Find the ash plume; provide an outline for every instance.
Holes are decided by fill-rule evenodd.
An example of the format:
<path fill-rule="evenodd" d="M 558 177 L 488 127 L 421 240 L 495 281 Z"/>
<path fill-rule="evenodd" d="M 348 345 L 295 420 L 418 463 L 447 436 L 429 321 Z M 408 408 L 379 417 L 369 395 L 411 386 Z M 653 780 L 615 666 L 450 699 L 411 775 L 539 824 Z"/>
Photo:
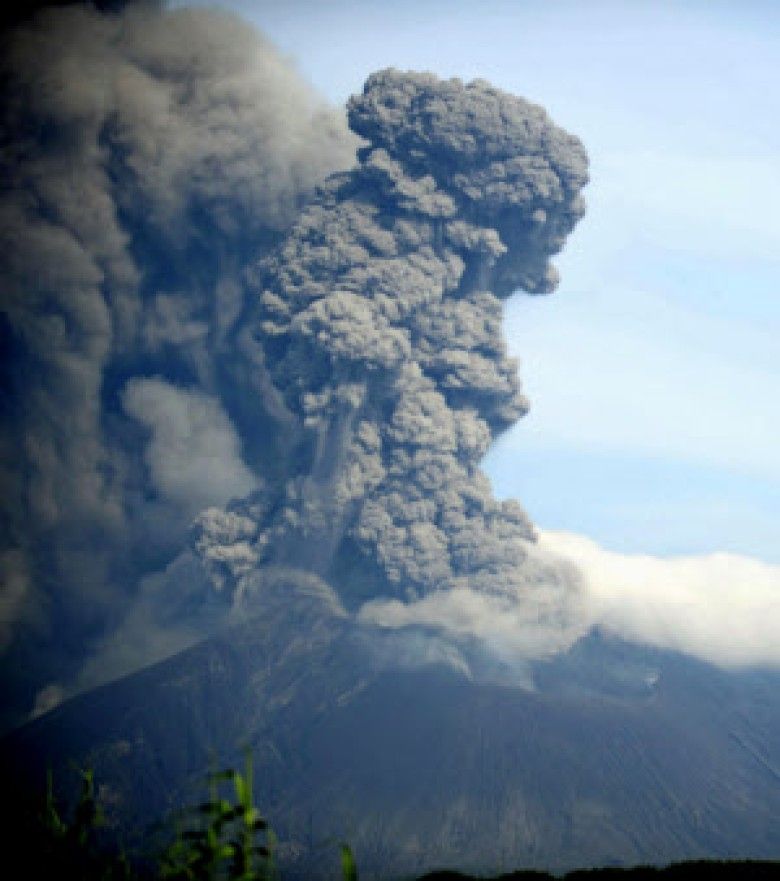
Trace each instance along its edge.
<path fill-rule="evenodd" d="M 534 530 L 517 502 L 496 502 L 479 464 L 492 439 L 527 410 L 514 361 L 507 356 L 501 333 L 502 299 L 518 288 L 534 294 L 550 291 L 557 280 L 549 261 L 584 211 L 580 191 L 587 179 L 585 153 L 579 141 L 553 125 L 541 108 L 478 81 L 469 83 L 389 70 L 373 75 L 348 105 L 350 127 L 365 140 L 356 169 L 332 176 L 298 218 L 277 250 L 248 270 L 246 307 L 236 334 L 236 346 L 246 358 L 274 437 L 286 437 L 287 447 L 262 466 L 264 488 L 225 509 L 207 509 L 194 525 L 193 545 L 220 590 L 241 594 L 259 567 L 286 565 L 317 573 L 335 586 L 345 605 L 368 621 L 393 626 L 415 607 L 432 611 L 423 623 L 481 636 L 473 620 L 509 612 L 507 651 L 537 658 L 557 651 L 583 632 L 578 583 L 574 568 L 536 550 Z"/>
<path fill-rule="evenodd" d="M 231 328 L 241 309 L 242 268 L 277 243 L 319 181 L 354 162 L 355 143 L 341 114 L 326 107 L 265 39 L 237 17 L 201 10 L 165 11 L 154 3 L 107 4 L 108 14 L 84 4 L 42 9 L 3 34 L 0 55 L 0 160 L 3 188 L 0 203 L 2 386 L 0 518 L 5 706 L 32 706 L 32 692 L 55 674 L 71 680 L 94 647 L 111 636 L 133 607 L 185 546 L 189 520 L 207 504 L 220 504 L 262 482 L 244 463 L 241 437 L 252 431 L 219 370 Z M 162 630 L 176 630 L 171 621 L 157 621 Z"/>
<path fill-rule="evenodd" d="M 421 623 L 447 637 L 405 654 L 461 657 L 445 638 L 476 637 L 506 656 L 542 657 L 570 644 L 586 627 L 576 569 L 538 548 L 534 530 L 518 503 L 495 501 L 479 463 L 494 437 L 525 413 L 528 405 L 501 336 L 502 300 L 514 292 L 547 293 L 557 282 L 550 260 L 582 214 L 588 162 L 580 141 L 555 126 L 541 108 L 489 86 L 390 70 L 374 74 L 348 105 L 349 130 L 340 115 L 322 105 L 261 36 L 233 16 L 199 10 L 166 11 L 144 4 L 105 14 L 83 6 L 44 9 L 2 37 L 2 172 L 7 185 L 1 197 L 3 385 L 1 550 L 4 684 L 11 725 L 24 708 L 41 712 L 72 691 L 121 675 L 192 643 L 269 592 L 315 590 L 327 608 L 386 629 Z M 512 623 L 495 641 L 494 615 Z"/>

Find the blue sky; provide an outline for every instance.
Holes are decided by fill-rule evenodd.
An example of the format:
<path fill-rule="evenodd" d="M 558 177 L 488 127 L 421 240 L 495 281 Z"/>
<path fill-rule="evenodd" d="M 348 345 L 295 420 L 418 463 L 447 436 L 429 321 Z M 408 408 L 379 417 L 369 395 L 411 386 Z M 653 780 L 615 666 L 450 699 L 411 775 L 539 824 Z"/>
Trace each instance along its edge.
<path fill-rule="evenodd" d="M 533 411 L 500 441 L 484 463 L 498 495 L 518 497 L 540 527 L 584 533 L 611 550 L 662 555 L 729 551 L 780 563 L 780 53 L 780 5 L 775 3 L 621 2 L 395 2 L 251 2 L 223 2 L 257 24 L 331 102 L 342 104 L 372 70 L 387 66 L 431 70 L 442 76 L 480 77 L 544 105 L 557 122 L 582 138 L 591 157 L 592 182 L 586 193 L 590 210 L 557 260 L 563 283 L 551 298 L 515 297 L 507 306 L 506 333 L 511 349 L 522 359 L 521 374 Z"/>

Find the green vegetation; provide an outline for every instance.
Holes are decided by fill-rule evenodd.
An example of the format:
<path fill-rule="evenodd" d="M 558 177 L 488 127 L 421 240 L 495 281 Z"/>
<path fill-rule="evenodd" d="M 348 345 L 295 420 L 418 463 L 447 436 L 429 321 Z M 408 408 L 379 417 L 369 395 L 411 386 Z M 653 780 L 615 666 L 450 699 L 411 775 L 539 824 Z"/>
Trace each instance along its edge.
<path fill-rule="evenodd" d="M 51 772 L 47 773 L 47 788 L 42 808 L 33 819 L 31 839 L 26 848 L 28 877 L 79 879 L 83 881 L 234 881 L 278 881 L 279 875 L 274 860 L 275 835 L 254 803 L 252 758 L 247 754 L 243 774 L 231 768 L 210 774 L 208 778 L 208 800 L 183 810 L 174 822 L 174 838 L 156 858 L 143 857 L 133 862 L 101 835 L 105 822 L 95 791 L 93 770 L 81 771 L 82 784 L 79 798 L 68 819 L 56 803 Z M 340 847 L 343 881 L 358 881 L 356 862 L 349 846 L 343 843 Z M 228 798 L 222 790 L 227 784 L 233 790 Z"/>
<path fill-rule="evenodd" d="M 33 870 L 29 877 L 76 878 L 86 881 L 132 881 L 133 874 L 125 855 L 100 841 L 100 831 L 105 821 L 95 795 L 93 771 L 81 771 L 81 790 L 70 820 L 65 819 L 54 798 L 52 773 L 48 771 L 46 792 L 42 812 L 36 817 L 39 834 L 29 842 L 16 842 L 26 846 L 25 861 Z"/>
<path fill-rule="evenodd" d="M 164 851 L 160 861 L 160 878 L 172 881 L 264 881 L 276 878 L 273 858 L 274 835 L 254 804 L 252 788 L 253 778 L 251 755 L 247 754 L 244 775 L 231 769 L 209 775 L 209 800 L 190 810 L 197 820 L 186 829 L 177 828 L 176 840 Z M 232 783 L 235 798 L 231 801 L 220 795 L 220 783 Z"/>
<path fill-rule="evenodd" d="M 68 818 L 56 802 L 51 772 L 47 776 L 46 793 L 34 817 L 30 841 L 13 841 L 17 852 L 24 854 L 25 878 L 74 879 L 81 881 L 280 881 L 274 858 L 275 836 L 255 805 L 252 788 L 253 774 L 251 756 L 247 754 L 244 773 L 229 768 L 208 776 L 208 800 L 183 810 L 176 819 L 173 840 L 155 858 L 143 857 L 131 860 L 104 835 L 105 820 L 95 790 L 93 771 L 80 771 L 81 790 Z M 767 881 L 780 879 L 780 863 L 744 861 L 698 861 L 676 864 L 663 868 L 649 867 L 578 870 L 558 879 L 546 872 L 522 871 L 502 875 L 491 881 L 599 881 L 606 878 L 621 881 Z M 357 863 L 348 844 L 340 844 L 342 881 L 358 881 Z M 418 881 L 479 881 L 476 877 L 448 871 L 429 873 Z M 5 822 L 4 833 L 14 828 L 14 820 L 19 820 L 20 805 L 11 805 L 14 816 Z"/>

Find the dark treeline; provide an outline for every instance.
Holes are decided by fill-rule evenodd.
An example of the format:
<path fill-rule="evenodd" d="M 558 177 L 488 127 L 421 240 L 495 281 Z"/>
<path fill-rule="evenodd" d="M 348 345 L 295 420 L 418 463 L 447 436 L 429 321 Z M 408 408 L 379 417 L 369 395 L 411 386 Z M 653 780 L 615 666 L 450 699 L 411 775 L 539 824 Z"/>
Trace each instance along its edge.
<path fill-rule="evenodd" d="M 490 878 L 480 878 L 479 881 L 589 881 L 597 879 L 614 879 L 618 881 L 697 881 L 775 881 L 780 878 L 780 862 L 758 861 L 723 861 L 701 860 L 677 863 L 661 868 L 653 867 L 582 869 L 570 872 L 563 876 L 556 876 L 546 872 L 532 871 L 518 871 Z M 477 881 L 477 877 L 449 871 L 440 871 L 427 874 L 417 881 Z"/>

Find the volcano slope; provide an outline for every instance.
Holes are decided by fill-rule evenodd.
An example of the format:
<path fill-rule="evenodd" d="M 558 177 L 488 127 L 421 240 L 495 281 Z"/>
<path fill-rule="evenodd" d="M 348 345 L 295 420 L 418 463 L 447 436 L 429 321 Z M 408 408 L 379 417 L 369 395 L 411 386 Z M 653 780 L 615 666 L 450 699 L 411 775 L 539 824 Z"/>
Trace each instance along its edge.
<path fill-rule="evenodd" d="M 65 792 L 76 786 L 70 763 L 94 767 L 108 815 L 130 842 L 150 841 L 151 822 L 179 805 L 201 801 L 205 776 L 213 764 L 239 766 L 243 746 L 254 753 L 257 797 L 280 839 L 279 858 L 286 878 L 338 877 L 336 841 L 349 840 L 364 878 L 409 877 L 441 866 L 483 874 L 523 867 L 562 869 L 585 866 L 660 863 L 689 858 L 777 858 L 780 811 L 779 676 L 764 670 L 729 674 L 688 658 L 591 636 L 555 660 L 534 664 L 535 691 L 518 684 L 478 682 L 446 662 L 402 666 L 403 647 L 396 637 L 357 624 L 318 596 L 291 597 L 287 590 L 275 600 L 267 596 L 263 613 L 165 662 L 78 697 L 18 731 L 4 745 L 5 758 L 40 782 L 48 760 Z"/>

